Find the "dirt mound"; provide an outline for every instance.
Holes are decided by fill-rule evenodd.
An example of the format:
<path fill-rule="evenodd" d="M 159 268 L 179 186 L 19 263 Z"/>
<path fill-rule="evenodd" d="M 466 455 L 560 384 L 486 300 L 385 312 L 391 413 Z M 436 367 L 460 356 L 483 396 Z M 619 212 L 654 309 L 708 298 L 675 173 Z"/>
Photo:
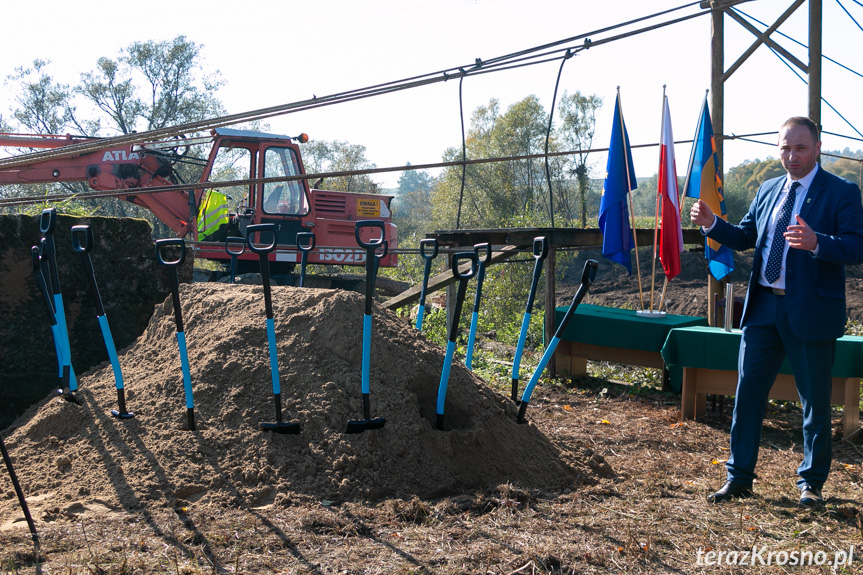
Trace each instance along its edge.
<path fill-rule="evenodd" d="M 143 508 L 152 505 L 209 504 L 253 507 L 305 498 L 352 500 L 415 495 L 427 497 L 505 483 L 541 490 L 559 490 L 594 481 L 595 473 L 609 473 L 606 463 L 572 445 L 555 445 L 532 425 L 516 425 L 514 406 L 457 362 L 451 373 L 446 404 L 447 431 L 435 430 L 435 403 L 444 352 L 390 312 L 377 306 L 374 313 L 370 380 L 372 417 L 386 417 L 385 428 L 346 436 L 346 421 L 362 417 L 361 387 L 362 295 L 345 291 L 273 287 L 273 299 L 284 417 L 302 424 L 300 435 L 281 435 L 259 432 L 259 423 L 275 419 L 261 286 L 194 284 L 182 286 L 181 293 L 195 401 L 196 431 L 183 430 L 187 419 L 171 298 L 157 308 L 144 335 L 120 354 L 129 410 L 136 413 L 135 419 L 117 420 L 108 413 L 117 403 L 111 364 L 105 363 L 80 378 L 79 405 L 49 397 L 16 420 L 6 441 L 30 501 L 48 513 L 75 513 L 85 509 Z M 11 492 L 2 495 L 7 512 L 16 503 Z"/>

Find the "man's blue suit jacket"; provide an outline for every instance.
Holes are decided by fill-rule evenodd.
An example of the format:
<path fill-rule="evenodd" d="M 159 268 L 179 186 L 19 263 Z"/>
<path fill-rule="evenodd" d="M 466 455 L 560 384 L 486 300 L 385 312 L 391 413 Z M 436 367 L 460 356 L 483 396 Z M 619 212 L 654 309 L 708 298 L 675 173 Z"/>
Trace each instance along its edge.
<path fill-rule="evenodd" d="M 786 305 L 789 322 L 793 333 L 802 340 L 824 340 L 837 339 L 844 334 L 846 319 L 844 266 L 863 263 L 863 208 L 860 189 L 854 183 L 834 175 L 819 167 L 801 208 L 800 216 L 816 232 L 818 240 L 818 256 L 814 257 L 806 250 L 789 248 L 786 261 Z M 762 263 L 762 255 L 771 213 L 786 180 L 786 175 L 762 183 L 747 213 L 737 226 L 718 218 L 714 227 L 708 234 L 710 238 L 737 251 L 755 248 L 753 262 L 741 325 L 746 325 L 747 316 L 751 315 L 750 306 L 752 288 L 757 285 Z M 797 223 L 792 217 L 791 225 Z"/>

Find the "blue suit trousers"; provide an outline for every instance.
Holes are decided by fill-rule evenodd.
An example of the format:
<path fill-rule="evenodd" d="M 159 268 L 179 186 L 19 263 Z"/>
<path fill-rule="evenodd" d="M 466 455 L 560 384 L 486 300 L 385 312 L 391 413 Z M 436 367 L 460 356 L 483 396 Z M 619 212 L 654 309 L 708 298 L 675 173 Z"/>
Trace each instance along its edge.
<path fill-rule="evenodd" d="M 798 487 L 807 484 L 820 489 L 828 476 L 832 453 L 830 397 L 832 383 L 831 374 L 835 351 L 835 340 L 817 341 L 802 340 L 793 333 L 788 320 L 785 297 L 775 295 L 768 288 L 753 286 L 750 290 L 749 298 L 757 298 L 750 307 L 751 313 L 743 328 L 738 364 L 739 374 L 730 438 L 731 455 L 726 465 L 728 481 L 751 487 L 755 473 L 763 420 L 770 391 L 786 354 L 790 361 L 803 411 L 803 442 L 804 458 L 797 471 L 799 476 Z"/>

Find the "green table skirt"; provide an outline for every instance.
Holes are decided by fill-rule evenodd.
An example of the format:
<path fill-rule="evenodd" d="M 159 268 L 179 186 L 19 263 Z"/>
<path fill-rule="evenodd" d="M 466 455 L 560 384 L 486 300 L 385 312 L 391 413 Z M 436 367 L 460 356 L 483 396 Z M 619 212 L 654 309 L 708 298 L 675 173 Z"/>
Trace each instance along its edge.
<path fill-rule="evenodd" d="M 723 328 L 701 327 L 672 328 L 661 350 L 666 366 L 693 367 L 722 370 L 737 371 L 741 331 L 736 329 L 726 332 Z M 832 373 L 834 377 L 846 378 L 863 376 L 863 337 L 855 336 L 845 336 L 837 340 L 836 352 Z M 779 372 L 785 374 L 792 374 L 791 365 L 786 358 Z"/>
<path fill-rule="evenodd" d="M 638 316 L 635 310 L 620 309 L 580 303 L 561 338 L 568 341 L 591 344 L 600 346 L 660 352 L 670 331 L 675 328 L 694 326 L 708 326 L 707 318 L 667 314 L 663 317 L 654 319 Z M 555 308 L 555 327 L 559 324 L 569 306 Z"/>

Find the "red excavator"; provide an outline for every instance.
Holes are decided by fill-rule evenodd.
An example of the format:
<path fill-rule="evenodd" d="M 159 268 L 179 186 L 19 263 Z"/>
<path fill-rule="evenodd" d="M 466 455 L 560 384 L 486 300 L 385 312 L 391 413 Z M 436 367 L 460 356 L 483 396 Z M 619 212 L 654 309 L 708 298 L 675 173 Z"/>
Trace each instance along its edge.
<path fill-rule="evenodd" d="M 273 223 L 278 227 L 277 248 L 269 254 L 273 272 L 288 272 L 301 260 L 296 238 L 299 232 L 313 232 L 316 248 L 307 253 L 309 264 L 365 265 L 366 252 L 355 241 L 356 220 L 381 220 L 389 250 L 378 264 L 385 266 L 396 266 L 397 228 L 391 221 L 390 203 L 392 196 L 311 189 L 306 179 L 282 179 L 305 174 L 299 148 L 309 138 L 304 134 L 294 137 L 262 133 L 255 131 L 217 128 L 207 137 L 169 140 L 159 142 L 110 147 L 69 157 L 63 155 L 9 168 L 0 168 L 0 185 L 64 182 L 86 182 L 93 191 L 117 192 L 110 194 L 149 209 L 179 237 L 192 237 L 196 257 L 227 263 L 233 256 L 226 251 L 226 238 L 245 237 L 245 229 L 252 224 Z M 83 137 L 0 133 L 0 146 L 23 148 L 53 148 L 99 141 Z M 199 179 L 187 189 L 135 194 L 136 190 L 182 184 L 181 171 L 190 166 L 204 169 Z M 258 256 L 249 250 L 238 257 L 238 272 L 258 270 Z M 191 157 L 188 152 L 192 145 L 211 144 L 208 159 Z M 207 186 L 216 182 L 238 182 L 228 186 Z M 253 179 L 273 179 L 265 182 L 245 182 Z"/>

